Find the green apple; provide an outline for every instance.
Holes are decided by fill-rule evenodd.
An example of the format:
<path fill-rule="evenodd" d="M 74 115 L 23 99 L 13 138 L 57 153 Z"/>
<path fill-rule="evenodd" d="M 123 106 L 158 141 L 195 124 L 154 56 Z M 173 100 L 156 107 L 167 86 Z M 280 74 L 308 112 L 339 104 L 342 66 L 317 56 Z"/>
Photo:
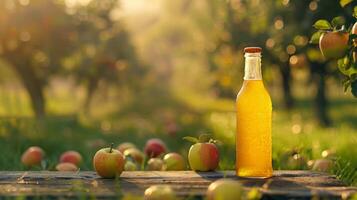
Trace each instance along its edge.
<path fill-rule="evenodd" d="M 175 193 L 170 186 L 166 185 L 153 185 L 146 189 L 144 193 L 144 200 L 176 200 L 177 197 L 176 197 Z"/>
<path fill-rule="evenodd" d="M 24 165 L 29 167 L 38 165 L 37 166 L 41 165 L 41 161 L 42 161 L 44 156 L 44 152 L 41 147 L 35 146 L 31 146 L 33 147 L 30 147 L 22 154 L 21 161 Z"/>
<path fill-rule="evenodd" d="M 207 195 L 207 200 L 238 200 L 243 199 L 243 188 L 241 184 L 237 181 L 229 179 L 220 179 L 216 181 L 215 181 L 209 185 L 206 195 Z"/>
<path fill-rule="evenodd" d="M 115 149 L 113 149 L 113 143 L 110 148 L 104 148 L 97 151 L 93 159 L 93 164 L 96 171 L 98 175 L 104 178 L 113 178 L 119 176 L 122 172 L 124 168 L 125 159 L 121 152 Z"/>
<path fill-rule="evenodd" d="M 136 148 L 129 148 L 124 151 L 124 155 L 126 158 L 130 158 L 129 157 L 133 159 L 133 160 L 139 164 L 143 164 L 142 163 L 144 160 L 145 155 L 139 150 Z"/>
<path fill-rule="evenodd" d="M 176 153 L 169 153 L 165 155 L 163 159 L 164 163 L 164 170 L 171 171 L 176 171 L 185 170 L 186 168 L 186 164 L 184 159 L 180 154 Z"/>
<path fill-rule="evenodd" d="M 133 161 L 129 161 L 129 160 L 125 162 L 124 170 L 127 171 L 136 171 L 137 170 L 137 166 Z"/>
<path fill-rule="evenodd" d="M 163 170 L 164 163 L 162 159 L 158 158 L 150 158 L 148 161 L 147 165 L 147 169 L 153 171 L 159 171 Z"/>

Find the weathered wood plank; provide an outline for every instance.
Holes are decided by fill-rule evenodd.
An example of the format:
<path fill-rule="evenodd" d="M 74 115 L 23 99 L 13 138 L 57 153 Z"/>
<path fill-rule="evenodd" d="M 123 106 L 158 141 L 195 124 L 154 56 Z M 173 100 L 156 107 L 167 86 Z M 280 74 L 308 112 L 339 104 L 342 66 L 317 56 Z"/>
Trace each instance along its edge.
<path fill-rule="evenodd" d="M 323 173 L 307 171 L 274 171 L 274 177 L 267 179 L 255 179 L 239 178 L 235 176 L 233 171 L 209 172 L 205 172 L 199 173 L 191 171 L 179 171 L 175 172 L 163 171 L 146 171 L 124 172 L 118 180 L 103 179 L 97 176 L 95 172 L 88 171 L 74 172 L 32 171 L 26 172 L 2 171 L 0 174 L 0 197 L 10 197 L 23 196 L 30 197 L 39 196 L 57 199 L 58 198 L 69 197 L 73 198 L 87 196 L 94 196 L 98 199 L 107 199 L 114 198 L 123 194 L 131 193 L 139 195 L 142 195 L 144 190 L 151 185 L 158 184 L 170 184 L 179 196 L 187 196 L 202 197 L 205 193 L 208 186 L 214 180 L 225 177 L 239 180 L 247 190 L 253 187 L 258 187 L 266 199 L 278 199 L 291 198 L 308 199 L 314 196 L 332 198 L 338 199 L 347 197 L 357 192 L 357 187 L 348 187 L 344 185 L 333 176 Z"/>

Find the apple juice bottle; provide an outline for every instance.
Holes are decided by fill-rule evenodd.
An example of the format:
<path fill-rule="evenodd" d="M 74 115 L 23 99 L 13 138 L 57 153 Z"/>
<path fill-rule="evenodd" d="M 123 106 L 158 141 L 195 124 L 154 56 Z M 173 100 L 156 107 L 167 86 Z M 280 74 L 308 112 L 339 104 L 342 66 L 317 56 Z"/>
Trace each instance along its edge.
<path fill-rule="evenodd" d="M 237 96 L 236 103 L 236 175 L 238 176 L 245 177 L 266 178 L 272 176 L 272 141 L 271 137 L 272 113 L 272 105 L 269 93 L 268 93 L 263 84 L 261 70 L 261 47 L 248 47 L 244 49 L 245 57 L 244 82 Z"/>

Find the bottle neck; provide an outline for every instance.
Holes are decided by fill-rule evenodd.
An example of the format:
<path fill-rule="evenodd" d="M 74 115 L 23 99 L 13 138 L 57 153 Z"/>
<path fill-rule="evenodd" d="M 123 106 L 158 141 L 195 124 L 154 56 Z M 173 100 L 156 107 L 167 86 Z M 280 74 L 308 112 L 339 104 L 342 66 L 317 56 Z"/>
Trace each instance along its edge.
<path fill-rule="evenodd" d="M 244 80 L 262 80 L 261 67 L 261 53 L 245 53 L 245 63 L 244 76 Z"/>

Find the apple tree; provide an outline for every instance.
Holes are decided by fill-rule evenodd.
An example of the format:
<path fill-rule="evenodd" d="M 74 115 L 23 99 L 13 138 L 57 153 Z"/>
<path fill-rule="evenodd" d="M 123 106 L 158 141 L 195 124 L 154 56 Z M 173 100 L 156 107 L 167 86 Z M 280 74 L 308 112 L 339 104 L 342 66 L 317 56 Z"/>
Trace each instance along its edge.
<path fill-rule="evenodd" d="M 45 115 L 45 102 L 44 89 L 50 77 L 60 70 L 61 61 L 63 57 L 69 54 L 72 48 L 72 41 L 74 30 L 73 21 L 69 15 L 65 12 L 64 4 L 56 1 L 39 0 L 25 1 L 3 0 L 0 5 L 0 56 L 17 74 L 28 93 L 31 100 L 34 113 L 39 117 Z"/>
<path fill-rule="evenodd" d="M 77 47 L 71 56 L 67 57 L 64 62 L 64 67 L 67 73 L 75 77 L 78 84 L 83 84 L 86 89 L 86 98 L 84 104 L 85 111 L 89 111 L 88 109 L 94 93 L 98 87 L 99 83 L 118 85 L 125 85 L 129 87 L 137 87 L 139 76 L 144 74 L 145 70 L 139 62 L 137 58 L 134 46 L 132 46 L 129 34 L 126 30 L 122 21 L 113 19 L 113 12 L 120 11 L 120 5 L 117 0 L 91 0 L 88 5 L 78 5 L 72 8 L 74 13 L 73 16 L 76 22 L 75 28 L 77 33 L 76 42 Z"/>
<path fill-rule="evenodd" d="M 342 16 L 338 16 L 333 18 L 331 22 L 325 19 L 320 19 L 315 22 L 314 27 L 318 30 L 311 36 L 311 42 L 315 44 L 319 44 L 320 50 L 326 60 L 338 61 L 336 63 L 340 72 L 344 78 L 343 83 L 344 87 L 344 91 L 350 90 L 353 95 L 357 98 L 357 49 L 356 51 L 357 44 L 356 40 L 357 34 L 357 22 L 354 23 L 354 25 L 350 23 L 346 23 Z M 346 9 L 347 11 L 352 13 L 353 17 L 357 18 L 357 1 L 349 0 L 340 0 L 340 5 Z"/>

